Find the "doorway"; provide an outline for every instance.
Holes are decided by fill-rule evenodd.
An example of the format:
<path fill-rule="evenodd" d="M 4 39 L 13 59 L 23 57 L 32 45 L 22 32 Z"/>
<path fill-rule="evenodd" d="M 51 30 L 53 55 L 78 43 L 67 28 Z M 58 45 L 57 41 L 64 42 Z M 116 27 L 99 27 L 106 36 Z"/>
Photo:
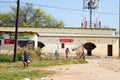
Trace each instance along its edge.
<path fill-rule="evenodd" d="M 1 39 L 0 41 L 0 47 L 1 45 Z"/>
<path fill-rule="evenodd" d="M 88 56 L 92 56 L 92 50 L 96 48 L 96 45 L 94 43 L 88 42 L 84 44 L 84 48 L 87 50 L 87 54 Z"/>
<path fill-rule="evenodd" d="M 112 48 L 113 46 L 112 45 L 108 45 L 108 56 L 112 56 L 113 55 L 112 52 Z"/>
<path fill-rule="evenodd" d="M 38 42 L 38 47 L 40 48 L 42 48 L 46 45 L 44 43 L 40 42 Z"/>

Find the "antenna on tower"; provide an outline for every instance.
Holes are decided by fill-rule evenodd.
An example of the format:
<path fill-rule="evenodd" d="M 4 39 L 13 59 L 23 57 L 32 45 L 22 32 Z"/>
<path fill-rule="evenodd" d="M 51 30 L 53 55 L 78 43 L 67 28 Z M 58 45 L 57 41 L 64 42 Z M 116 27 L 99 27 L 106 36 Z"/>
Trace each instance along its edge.
<path fill-rule="evenodd" d="M 98 17 L 99 15 L 96 15 L 100 13 L 96 13 L 96 11 L 98 10 L 99 7 L 99 0 L 83 0 L 83 15 L 82 16 L 83 16 L 83 22 L 81 23 L 81 28 L 87 28 L 89 26 L 89 28 L 101 28 L 101 21 L 100 22 Z M 88 12 L 89 12 L 89 16 L 88 16 Z M 93 15 L 94 15 L 94 18 L 93 18 Z M 93 13 L 95 13 L 93 14 Z M 93 11 L 94 10 L 94 11 Z M 87 14 L 87 15 L 86 15 Z M 84 16 L 83 15 L 84 15 Z"/>

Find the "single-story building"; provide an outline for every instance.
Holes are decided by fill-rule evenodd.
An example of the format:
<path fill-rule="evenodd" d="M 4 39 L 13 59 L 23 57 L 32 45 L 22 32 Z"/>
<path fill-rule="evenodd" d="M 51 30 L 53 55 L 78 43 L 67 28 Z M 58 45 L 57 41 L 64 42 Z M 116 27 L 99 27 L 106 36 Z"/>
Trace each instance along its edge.
<path fill-rule="evenodd" d="M 15 40 L 15 32 L 11 31 L 0 31 L 0 49 L 1 53 L 13 53 Z M 25 31 L 25 33 L 23 30 L 22 32 L 18 32 L 18 37 L 17 44 L 18 42 L 18 47 L 24 47 L 30 45 L 34 47 L 38 47 L 38 37 L 39 35 L 37 33 L 33 32 L 29 32 Z"/>
<path fill-rule="evenodd" d="M 75 50 L 74 52 L 73 49 L 78 47 L 82 45 L 87 45 L 85 49 L 84 50 L 85 54 L 88 55 L 105 56 L 111 56 L 118 57 L 119 55 L 119 36 L 115 34 L 116 32 L 116 30 L 114 29 L 98 28 L 25 28 L 21 27 L 17 30 L 19 30 L 19 32 L 26 32 L 27 31 L 24 36 L 29 36 L 27 34 L 30 33 L 28 34 L 31 36 L 31 32 L 38 35 L 35 39 L 34 37 L 34 41 L 36 41 L 36 48 L 39 43 L 41 45 L 39 45 L 42 49 L 42 53 L 49 53 L 54 54 L 56 49 L 58 51 L 59 55 L 64 55 L 65 53 L 65 49 L 68 47 L 71 53 L 71 54 L 75 54 Z M 0 31 L 11 31 L 11 32 L 15 30 L 14 28 L 8 27 L 2 27 L 1 29 L 0 27 Z M 26 40 L 32 40 L 32 37 L 30 37 Z M 26 38 L 25 37 L 21 37 L 24 38 Z"/>

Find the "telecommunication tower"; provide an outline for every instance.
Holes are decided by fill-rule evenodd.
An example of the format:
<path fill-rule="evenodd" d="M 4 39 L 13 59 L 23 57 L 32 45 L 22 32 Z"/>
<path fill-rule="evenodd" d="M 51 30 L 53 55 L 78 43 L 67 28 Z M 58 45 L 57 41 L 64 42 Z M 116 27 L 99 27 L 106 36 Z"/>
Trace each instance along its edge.
<path fill-rule="evenodd" d="M 99 0 L 83 0 L 83 11 L 82 16 L 83 18 L 81 19 L 83 19 L 81 24 L 81 28 L 101 28 L 101 21 L 99 19 L 99 13 L 95 13 L 98 12 L 99 8 Z M 88 15 L 88 13 L 89 13 L 89 14 Z"/>

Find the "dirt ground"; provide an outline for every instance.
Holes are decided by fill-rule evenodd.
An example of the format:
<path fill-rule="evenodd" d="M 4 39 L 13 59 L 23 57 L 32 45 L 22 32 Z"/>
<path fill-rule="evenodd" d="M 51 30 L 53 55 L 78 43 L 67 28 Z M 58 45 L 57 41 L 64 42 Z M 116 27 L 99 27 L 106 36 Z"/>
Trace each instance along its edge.
<path fill-rule="evenodd" d="M 44 80 L 120 80 L 120 61 L 119 59 L 111 58 L 87 58 L 87 61 L 90 63 L 86 64 L 76 64 L 70 65 L 60 66 L 56 66 L 48 68 L 46 69 L 48 70 L 52 70 L 56 71 L 56 74 L 55 74 L 51 76 L 47 76 L 49 77 Z"/>

